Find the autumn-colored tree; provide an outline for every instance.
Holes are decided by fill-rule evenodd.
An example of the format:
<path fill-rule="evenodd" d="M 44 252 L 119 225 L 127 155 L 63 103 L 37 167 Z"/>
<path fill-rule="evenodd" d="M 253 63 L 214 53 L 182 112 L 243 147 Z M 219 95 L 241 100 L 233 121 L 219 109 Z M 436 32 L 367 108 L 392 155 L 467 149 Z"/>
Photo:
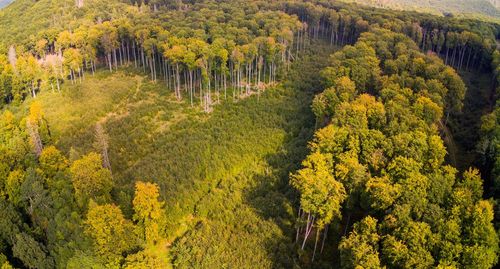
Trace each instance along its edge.
<path fill-rule="evenodd" d="M 30 54 L 18 57 L 15 70 L 16 70 L 15 82 L 17 83 L 17 87 L 13 88 L 18 90 L 13 93 L 19 98 L 23 98 L 30 93 L 35 98 L 39 89 L 39 82 L 42 77 L 42 71 L 41 67 L 34 56 Z"/>
<path fill-rule="evenodd" d="M 300 217 L 306 217 L 306 227 L 304 233 L 304 239 L 301 247 L 304 248 L 306 242 L 314 226 L 321 231 L 325 226 L 331 222 L 333 218 L 340 217 L 342 203 L 346 197 L 346 192 L 343 185 L 334 178 L 333 171 L 332 155 L 328 154 L 323 154 L 319 152 L 313 152 L 302 162 L 303 168 L 296 173 L 291 175 L 290 184 L 300 192 L 300 205 L 302 213 Z M 297 234 L 301 232 L 299 226 Z M 318 230 L 316 238 L 318 240 Z"/>
<path fill-rule="evenodd" d="M 110 200 L 110 192 L 113 186 L 113 183 L 110 171 L 102 166 L 102 159 L 100 155 L 92 152 L 75 161 L 71 164 L 70 171 L 73 185 L 77 199 L 82 207 L 83 207 L 88 199 L 93 199 L 102 202 Z"/>
<path fill-rule="evenodd" d="M 374 218 L 369 216 L 355 224 L 348 237 L 344 237 L 340 243 L 339 246 L 342 268 L 383 268 L 379 256 L 379 244 L 381 238 L 377 231 L 377 220 Z"/>
<path fill-rule="evenodd" d="M 56 173 L 61 172 L 68 168 L 68 161 L 62 154 L 58 149 L 53 146 L 49 146 L 44 148 L 40 155 L 39 159 L 40 165 L 45 175 L 49 178 L 54 177 Z"/>
<path fill-rule="evenodd" d="M 119 207 L 115 205 L 111 204 L 98 205 L 91 201 L 88 210 L 85 222 L 85 234 L 90 237 L 93 241 L 94 250 L 96 254 L 102 257 L 107 261 L 109 266 L 118 266 L 123 258 L 123 254 L 136 246 L 133 230 L 133 225 L 129 220 L 125 219 Z"/>
<path fill-rule="evenodd" d="M 369 201 L 370 205 L 373 209 L 380 210 L 384 210 L 390 207 L 400 195 L 401 191 L 401 186 L 398 184 L 392 184 L 388 177 L 379 177 L 381 178 L 375 177 L 370 179 L 366 184 L 366 193 L 369 197 Z"/>
<path fill-rule="evenodd" d="M 144 230 L 144 238 L 148 244 L 155 244 L 159 240 L 160 236 L 159 231 L 161 219 L 163 215 L 163 209 L 162 211 L 163 202 L 159 202 L 159 188 L 156 184 L 138 181 L 135 186 L 135 195 L 133 201 L 133 205 L 135 213 L 134 216 L 134 220 L 138 221 Z"/>
<path fill-rule="evenodd" d="M 15 170 L 10 172 L 5 182 L 5 193 L 7 194 L 9 201 L 13 203 L 15 205 L 19 205 L 22 199 L 21 194 L 21 187 L 25 179 L 25 176 L 24 171 L 20 170 Z"/>
<path fill-rule="evenodd" d="M 14 72 L 12 65 L 8 62 L 8 58 L 4 55 L 0 55 L 0 105 L 12 101 L 13 95 L 12 97 L 12 92 Z"/>
<path fill-rule="evenodd" d="M 3 269 L 13 269 L 12 265 L 11 265 L 7 259 L 7 258 L 4 254 L 0 253 L 0 268 Z"/>
<path fill-rule="evenodd" d="M 26 121 L 26 126 L 28 133 L 30 137 L 30 141 L 33 148 L 34 153 L 39 157 L 43 149 L 43 146 L 39 131 L 39 127 L 42 122 L 43 114 L 42 108 L 40 102 L 34 101 L 30 106 L 30 113 Z"/>
<path fill-rule="evenodd" d="M 182 45 L 174 45 L 174 46 L 165 50 L 164 55 L 175 67 L 175 93 L 176 97 L 180 100 L 182 98 L 181 91 L 181 84 L 180 75 L 181 65 L 185 55 L 187 53 L 187 49 L 186 46 Z"/>

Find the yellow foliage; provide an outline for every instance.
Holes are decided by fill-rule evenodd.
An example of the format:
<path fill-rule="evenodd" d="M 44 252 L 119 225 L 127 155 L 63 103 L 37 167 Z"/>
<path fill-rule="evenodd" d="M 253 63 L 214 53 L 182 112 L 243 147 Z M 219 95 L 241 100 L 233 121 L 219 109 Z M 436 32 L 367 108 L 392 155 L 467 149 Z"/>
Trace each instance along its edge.
<path fill-rule="evenodd" d="M 162 210 L 163 202 L 158 201 L 159 195 L 159 188 L 157 184 L 138 181 L 136 184 L 136 189 L 135 196 L 133 202 L 135 212 L 134 219 L 139 220 L 144 226 L 146 242 L 154 244 L 159 238 L 159 222 L 162 216 Z"/>
<path fill-rule="evenodd" d="M 93 239 L 95 253 L 107 259 L 110 262 L 114 262 L 121 259 L 124 252 L 131 249 L 135 246 L 133 239 L 133 226 L 131 222 L 125 219 L 119 207 L 113 204 L 98 205 L 93 202 L 91 202 L 88 210 L 85 229 L 85 234 L 86 234 Z"/>
<path fill-rule="evenodd" d="M 30 113 L 28 117 L 29 121 L 33 124 L 38 124 L 39 122 L 43 117 L 44 116 L 41 103 L 37 101 L 35 101 L 31 103 L 30 108 Z"/>

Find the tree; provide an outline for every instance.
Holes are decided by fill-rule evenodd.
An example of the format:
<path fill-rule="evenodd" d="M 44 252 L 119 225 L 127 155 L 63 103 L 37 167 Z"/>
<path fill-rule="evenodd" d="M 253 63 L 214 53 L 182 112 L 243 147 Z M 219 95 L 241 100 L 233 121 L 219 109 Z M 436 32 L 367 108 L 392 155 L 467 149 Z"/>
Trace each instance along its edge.
<path fill-rule="evenodd" d="M 164 57 L 170 60 L 173 65 L 174 63 L 175 67 L 175 94 L 178 100 L 182 99 L 181 90 L 180 70 L 185 54 L 186 56 L 187 50 L 186 46 L 182 45 L 175 45 L 170 48 L 167 48 L 164 53 Z"/>
<path fill-rule="evenodd" d="M 380 235 L 377 232 L 377 220 L 370 215 L 354 225 L 353 229 L 348 236 L 343 238 L 339 245 L 341 264 L 341 268 L 382 268 L 381 262 L 379 258 L 379 243 L 381 239 Z"/>
<path fill-rule="evenodd" d="M 132 223 L 125 219 L 121 211 L 116 205 L 110 204 L 98 205 L 91 201 L 90 203 L 85 222 L 85 234 L 91 238 L 92 238 L 95 253 L 107 260 L 109 266 L 110 265 L 117 266 L 124 257 L 122 256 L 125 252 L 134 248 L 136 244 L 134 240 L 133 227 Z"/>
<path fill-rule="evenodd" d="M 324 121 L 324 117 L 332 118 L 335 114 L 339 105 L 343 102 L 347 102 L 352 101 L 355 97 L 357 93 L 356 87 L 354 82 L 350 78 L 346 76 L 342 76 L 334 80 L 330 88 L 328 88 L 321 93 L 317 95 L 313 101 L 312 107 L 313 111 L 318 119 Z"/>
<path fill-rule="evenodd" d="M 290 184 L 300 192 L 300 206 L 304 216 L 308 215 L 302 248 L 304 248 L 306 242 L 315 224 L 320 231 L 326 225 L 330 223 L 333 218 L 340 217 L 341 211 L 341 205 L 346 197 L 346 192 L 343 185 L 335 179 L 332 173 L 333 166 L 332 161 L 332 156 L 329 154 L 323 154 L 319 152 L 313 152 L 302 162 L 303 168 L 290 176 Z"/>
<path fill-rule="evenodd" d="M 56 50 L 60 51 L 64 50 L 68 48 L 72 45 L 72 35 L 69 31 L 65 30 L 65 31 L 60 32 L 57 37 L 56 48 Z"/>
<path fill-rule="evenodd" d="M 63 64 L 64 60 L 62 56 L 58 54 L 50 54 L 45 57 L 45 59 L 43 63 L 44 73 L 45 77 L 44 78 L 46 83 L 50 84 L 52 90 L 54 93 L 54 82 L 59 93 L 60 91 L 60 82 L 63 78 Z"/>
<path fill-rule="evenodd" d="M 160 255 L 154 251 L 145 249 L 146 250 L 133 254 L 127 256 L 125 263 L 123 268 L 128 269 L 135 269 L 156 268 L 168 268 L 168 263 L 165 256 Z"/>
<path fill-rule="evenodd" d="M 97 123 L 95 127 L 95 144 L 96 149 L 100 151 L 103 162 L 103 167 L 104 167 L 111 171 L 111 166 L 108 153 L 109 144 L 108 140 L 109 140 L 108 136 L 105 131 L 101 124 L 102 123 Z"/>
<path fill-rule="evenodd" d="M 5 103 L 9 103 L 12 99 L 12 87 L 14 72 L 12 66 L 8 61 L 7 57 L 3 55 L 0 55 L 0 105 L 3 105 Z"/>
<path fill-rule="evenodd" d="M 85 205 L 88 199 L 93 199 L 102 202 L 109 201 L 110 197 L 110 192 L 113 186 L 113 183 L 110 171 L 102 167 L 102 159 L 100 155 L 92 152 L 82 157 L 81 159 L 74 161 L 70 168 L 71 177 L 77 200 L 81 207 Z"/>
<path fill-rule="evenodd" d="M 392 184 L 388 177 L 372 177 L 366 184 L 366 193 L 369 197 L 369 202 L 372 209 L 379 210 L 385 210 L 394 204 L 395 201 L 399 198 L 401 191 L 401 186 L 398 184 Z"/>
<path fill-rule="evenodd" d="M 104 49 L 104 51 L 109 68 L 112 73 L 113 67 L 113 58 L 116 67 L 117 63 L 116 56 L 116 48 L 119 46 L 117 29 L 108 21 L 107 21 L 99 25 L 97 25 L 97 29 L 99 33 L 100 39 L 100 43 Z"/>
<path fill-rule="evenodd" d="M 5 185 L 5 193 L 7 194 L 9 201 L 13 203 L 15 205 L 19 205 L 21 201 L 21 186 L 25 179 L 25 175 L 24 171 L 20 170 L 14 170 L 9 173 L 9 174 L 6 180 Z"/>
<path fill-rule="evenodd" d="M 494 234 L 488 201 L 482 201 L 482 180 L 477 170 L 471 169 L 465 172 L 460 180 L 456 177 L 457 170 L 444 164 L 446 149 L 438 131 L 438 125 L 442 125 L 443 111 L 447 114 L 458 113 L 462 106 L 464 86 L 456 72 L 431 55 L 425 55 L 405 36 L 378 29 L 362 34 L 356 46 L 348 46 L 333 55 L 330 65 L 322 73 L 327 89 L 314 98 L 313 109 L 321 125 L 328 124 L 325 128 L 317 130 L 310 147 L 313 153 L 307 157 L 306 162 L 317 152 L 332 156 L 329 168 L 334 179 L 339 182 L 349 195 L 339 214 L 347 214 L 345 232 L 349 229 L 350 215 L 365 214 L 367 209 L 381 219 L 378 230 L 375 218 L 368 232 L 362 232 L 360 226 L 365 225 L 369 217 L 356 223 L 349 237 L 343 239 L 339 247 L 341 254 L 341 266 L 348 268 L 367 267 L 380 268 L 384 262 L 387 267 L 410 268 L 426 268 L 438 265 L 443 268 L 447 266 L 491 268 L 497 261 L 492 253 L 498 252 L 498 239 Z M 314 184 L 297 183 L 305 180 L 295 175 L 299 180 L 291 181 L 292 185 L 299 190 L 301 197 L 300 217 L 309 211 L 304 200 L 307 188 Z M 432 48 L 439 46 L 438 33 L 434 32 L 435 38 L 424 37 L 422 46 Z M 377 67 L 367 68 L 367 60 L 384 67 L 369 75 Z M 461 51 L 458 47 L 455 61 L 463 61 L 464 43 Z M 309 202 L 322 192 L 311 188 Z M 303 177 L 314 178 L 314 173 L 310 172 Z M 306 238 L 311 225 L 306 224 Z M 494 126 L 493 119 L 487 125 Z M 311 167 L 322 167 L 316 163 Z M 296 173 L 304 173 L 305 168 Z"/>
<path fill-rule="evenodd" d="M 44 58 L 47 50 L 47 46 L 48 42 L 45 38 L 42 38 L 38 40 L 35 45 L 35 50 L 38 55 L 40 58 Z"/>
<path fill-rule="evenodd" d="M 0 253 L 0 268 L 3 269 L 13 269 L 12 265 L 11 265 L 7 259 L 7 258 L 4 254 Z"/>
<path fill-rule="evenodd" d="M 465 227 L 466 239 L 464 240 L 466 244 L 462 258 L 463 259 L 462 264 L 470 268 L 491 268 L 498 262 L 499 240 L 492 223 L 493 219 L 493 209 L 492 204 L 488 201 L 479 201 L 476 205 L 472 207 L 472 211 L 470 215 L 467 219 L 470 222 L 470 226 Z"/>
<path fill-rule="evenodd" d="M 56 173 L 65 171 L 68 167 L 68 160 L 64 157 L 60 151 L 53 146 L 49 146 L 44 148 L 40 155 L 39 159 L 40 165 L 45 175 L 49 178 L 53 178 L 56 174 Z"/>
<path fill-rule="evenodd" d="M 34 56 L 29 54 L 27 55 L 21 56 L 17 59 L 16 64 L 16 72 L 17 72 L 15 77 L 19 86 L 18 92 L 14 92 L 15 96 L 17 93 L 17 98 L 21 99 L 25 97 L 30 92 L 33 98 L 36 98 L 36 93 L 39 88 L 39 82 L 42 77 L 42 71 L 41 67 Z"/>
<path fill-rule="evenodd" d="M 134 220 L 138 221 L 141 226 L 143 226 L 145 239 L 148 244 L 155 244 L 160 238 L 159 231 L 161 219 L 163 215 L 162 207 L 163 203 L 158 200 L 159 196 L 159 189 L 156 184 L 137 181 L 135 187 L 135 195 L 133 201 L 133 205 L 135 213 L 134 216 Z"/>
<path fill-rule="evenodd" d="M 48 256 L 46 252 L 46 248 L 41 244 L 35 240 L 29 235 L 25 233 L 19 233 L 15 235 L 16 240 L 12 248 L 13 255 L 22 261 L 24 265 L 28 268 L 47 269 L 54 267 L 54 262 L 52 257 Z"/>
<path fill-rule="evenodd" d="M 324 79 L 324 82 L 327 87 L 335 86 L 335 81 L 339 78 L 345 76 L 349 77 L 353 82 L 354 80 L 357 89 L 364 91 L 375 88 L 381 72 L 379 65 L 380 61 L 377 57 L 375 50 L 366 43 L 364 42 L 358 42 L 353 46 L 347 46 L 342 50 L 332 55 L 331 60 L 331 64 L 322 71 L 321 74 Z"/>
<path fill-rule="evenodd" d="M 83 57 L 79 50 L 74 48 L 70 48 L 64 51 L 64 59 L 63 63 L 66 68 L 69 72 L 70 78 L 73 83 L 76 79 L 76 74 L 79 74 L 80 80 L 81 78 L 81 74 L 82 68 L 81 70 L 81 65 L 83 61 Z"/>
<path fill-rule="evenodd" d="M 69 259 L 66 265 L 66 269 L 79 269 L 84 268 L 101 269 L 108 268 L 112 265 L 106 264 L 106 260 L 102 257 L 98 257 L 97 255 L 93 255 L 92 251 L 91 250 L 87 252 L 79 252 Z"/>
<path fill-rule="evenodd" d="M 53 216 L 52 205 L 52 201 L 47 190 L 45 188 L 44 184 L 44 180 L 37 170 L 30 168 L 26 172 L 25 178 L 22 183 L 20 187 L 20 198 L 23 206 L 25 210 L 30 217 L 31 218 L 31 222 L 37 225 L 42 229 L 46 229 L 48 224 L 48 219 Z"/>
<path fill-rule="evenodd" d="M 430 227 L 426 222 L 416 222 L 410 221 L 409 223 L 400 225 L 394 233 L 394 235 L 388 235 L 382 243 L 382 251 L 388 262 L 388 266 L 396 266 L 404 268 L 427 268 L 432 266 L 435 261 L 430 251 L 435 243 Z"/>
<path fill-rule="evenodd" d="M 26 121 L 26 126 L 28 133 L 30 137 L 30 141 L 33 148 L 34 153 L 39 157 L 43 149 L 43 144 L 39 132 L 39 126 L 42 121 L 43 117 L 43 113 L 40 102 L 34 101 L 30 106 L 30 114 Z"/>

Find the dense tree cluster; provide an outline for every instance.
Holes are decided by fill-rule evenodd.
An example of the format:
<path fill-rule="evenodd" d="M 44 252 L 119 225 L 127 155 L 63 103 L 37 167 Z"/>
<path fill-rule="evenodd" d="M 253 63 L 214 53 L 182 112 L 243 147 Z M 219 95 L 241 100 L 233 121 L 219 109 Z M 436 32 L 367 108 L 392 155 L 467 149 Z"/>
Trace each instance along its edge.
<path fill-rule="evenodd" d="M 60 83 L 68 79 L 73 83 L 83 79 L 86 73 L 94 73 L 99 63 L 104 63 L 111 72 L 124 65 L 132 65 L 150 74 L 152 82 L 161 78 L 168 88 L 172 89 L 179 100 L 185 95 L 189 98 L 191 105 L 196 101 L 208 112 L 212 103 L 228 97 L 227 90 L 232 89 L 233 98 L 245 97 L 255 91 L 260 92 L 268 84 L 274 83 L 281 71 L 288 69 L 293 53 L 292 48 L 303 46 L 304 39 L 294 40 L 294 34 L 304 27 L 294 16 L 290 16 L 280 11 L 254 9 L 251 5 L 242 10 L 230 3 L 221 4 L 208 2 L 203 4 L 193 6 L 188 10 L 167 11 L 163 13 L 141 12 L 144 8 L 138 7 L 122 14 L 121 17 L 95 23 L 84 23 L 75 29 L 56 32 L 51 29 L 40 33 L 29 42 L 20 47 L 10 47 L 8 55 L 0 58 L 2 90 L 1 98 L 3 102 L 19 101 L 42 90 L 60 90 Z"/>
<path fill-rule="evenodd" d="M 310 2 L 292 1 L 284 3 L 285 9 L 288 13 L 296 14 L 312 28 L 314 28 L 316 33 L 322 33 L 324 37 L 338 44 L 353 43 L 359 34 L 367 30 L 368 26 L 377 26 L 408 35 L 424 51 L 432 51 L 444 59 L 445 63 L 459 69 L 468 69 L 489 68 L 492 53 L 496 48 L 496 38 L 500 32 L 499 24 L 482 22 L 478 24 L 476 20 L 462 20 L 450 18 L 441 18 L 420 13 L 404 12 L 397 12 L 385 10 L 362 8 L 358 6 L 328 1 L 319 0 Z"/>
<path fill-rule="evenodd" d="M 5 111 L 0 121 L 1 125 L 2 141 L 1 146 L 2 170 L 1 203 L 2 221 L 0 225 L 1 252 L 6 254 L 12 264 L 17 267 L 48 268 L 82 268 L 102 266 L 132 268 L 166 268 L 166 258 L 164 240 L 166 226 L 164 222 L 169 215 L 164 209 L 159 197 L 160 190 L 156 184 L 141 182 L 136 182 L 133 200 L 130 206 L 134 212 L 132 216 L 126 216 L 110 193 L 112 188 L 116 190 L 116 184 L 104 164 L 101 155 L 92 152 L 70 161 L 52 145 L 44 129 L 39 127 L 38 131 L 43 141 L 41 155 L 37 157 L 34 145 L 31 144 L 24 122 L 30 118 L 45 118 L 39 104 L 34 103 L 31 114 L 24 119 L 17 119 L 10 111 Z M 190 149 L 198 153 L 195 146 Z M 192 173 L 193 169 L 185 172 Z"/>
<path fill-rule="evenodd" d="M 303 238 L 302 248 L 313 231 L 316 235 L 313 252 L 317 250 L 317 243 L 322 231 L 325 238 L 328 225 L 339 221 L 346 232 L 339 245 L 342 268 L 377 268 L 383 266 L 394 268 L 463 267 L 491 268 L 497 263 L 498 238 L 493 225 L 493 206 L 491 201 L 483 200 L 483 185 L 478 170 L 471 168 L 460 175 L 455 168 L 445 164 L 446 149 L 438 132 L 448 110 L 459 109 L 464 96 L 464 84 L 452 68 L 448 67 L 437 57 L 421 53 L 415 43 L 406 36 L 382 29 L 374 29 L 363 34 L 354 46 L 347 46 L 332 56 L 331 65 L 322 72 L 327 89 L 314 98 L 313 109 L 321 126 L 310 144 L 311 154 L 304 160 L 302 169 L 291 175 L 291 184 L 300 192 L 300 205 L 296 239 Z"/>
<path fill-rule="evenodd" d="M 456 16 L 463 17 L 476 17 L 494 21 L 498 21 L 500 14 L 498 7 L 498 3 L 494 0 L 476 0 L 472 1 L 462 0 L 431 0 L 423 2 L 417 2 L 409 0 L 345 0 L 348 1 L 368 5 L 376 7 L 408 10 L 412 10 L 420 12 L 426 12 L 438 15 L 444 15 L 450 17 Z"/>
<path fill-rule="evenodd" d="M 140 1 L 135 8 L 119 6 L 113 7 L 121 12 L 94 21 L 82 20 L 70 30 L 61 30 L 54 28 L 42 31 L 17 46 L 10 44 L 6 55 L 0 57 L 0 102 L 5 103 L 21 100 L 31 94 L 34 98 L 39 90 L 60 90 L 60 83 L 67 79 L 73 83 L 84 78 L 86 72 L 92 74 L 101 63 L 111 71 L 123 65 L 133 65 L 150 74 L 152 80 L 162 79 L 180 100 L 183 95 L 189 98 L 191 105 L 196 101 L 208 112 L 212 103 L 227 97 L 228 88 L 232 89 L 233 98 L 245 96 L 254 91 L 260 92 L 266 84 L 275 82 L 281 72 L 288 69 L 291 59 L 298 58 L 298 52 L 306 46 L 310 37 L 328 39 L 330 43 L 339 45 L 352 44 L 361 33 L 376 25 L 409 35 L 424 51 L 433 51 L 444 59 L 447 64 L 462 69 L 489 67 L 491 55 L 495 47 L 495 37 L 499 31 L 498 25 L 485 23 L 478 24 L 474 21 L 443 19 L 426 15 L 392 13 L 388 11 L 381 12 L 344 4 L 335 4 L 323 1 L 302 2 L 298 1 L 279 1 L 275 3 L 264 3 L 257 1 L 251 4 L 202 1 L 188 6 L 179 1 Z M 87 10 L 102 8 L 101 4 L 89 2 Z M 172 8 L 183 5 L 187 8 Z"/>
<path fill-rule="evenodd" d="M 33 102 L 28 117 L 18 119 L 7 109 L 0 115 L 0 211 L 3 217 L 0 223 L 0 252 L 12 255 L 8 261 L 2 253 L 2 268 L 10 268 L 10 261 L 15 267 L 23 266 L 27 268 L 76 268 L 102 266 L 115 268 L 124 264 L 125 268 L 143 268 L 141 264 L 151 264 L 166 265 L 166 260 L 155 250 L 161 244 L 164 237 L 163 226 L 163 204 L 159 199 L 159 188 L 156 184 L 137 181 L 133 206 L 135 214 L 133 220 L 126 219 L 119 207 L 114 204 L 110 194 L 114 184 L 110 171 L 104 167 L 101 154 L 91 153 L 71 162 L 57 149 L 51 145 L 51 135 L 40 104 Z"/>

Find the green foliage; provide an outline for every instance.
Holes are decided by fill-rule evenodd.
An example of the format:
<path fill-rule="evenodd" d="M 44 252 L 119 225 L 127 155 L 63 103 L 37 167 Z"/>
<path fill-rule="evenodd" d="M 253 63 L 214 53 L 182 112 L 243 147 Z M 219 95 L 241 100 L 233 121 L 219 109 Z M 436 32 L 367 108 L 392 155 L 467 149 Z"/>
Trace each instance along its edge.
<path fill-rule="evenodd" d="M 380 268 L 381 264 L 378 251 L 379 251 L 380 237 L 377 232 L 377 220 L 371 217 L 366 217 L 365 219 L 355 224 L 351 232 L 348 237 L 343 238 L 339 246 L 342 268 L 356 268 L 360 267 L 365 268 Z"/>
<path fill-rule="evenodd" d="M 155 268 L 170 268 L 170 265 L 166 261 L 166 257 L 162 257 L 161 254 L 156 253 L 150 250 L 145 250 L 128 256 L 122 268 L 128 269 L 132 269 Z"/>
<path fill-rule="evenodd" d="M 344 188 L 349 195 L 342 205 L 341 215 L 349 217 L 346 221 L 339 222 L 333 221 L 335 225 L 345 225 L 345 232 L 349 229 L 350 217 L 370 213 L 369 217 L 355 219 L 350 235 L 342 237 L 339 247 L 341 258 L 341 266 L 346 268 L 369 267 L 427 268 L 438 265 L 443 266 L 467 267 L 475 263 L 480 267 L 491 268 L 497 261 L 498 239 L 492 223 L 493 219 L 491 203 L 483 199 L 482 180 L 477 169 L 468 169 L 460 177 L 456 177 L 456 170 L 444 164 L 446 150 L 438 133 L 438 126 L 442 125 L 443 109 L 449 113 L 455 113 L 462 105 L 465 88 L 455 71 L 433 57 L 421 54 L 411 40 L 403 35 L 380 29 L 375 29 L 361 35 L 356 46 L 346 46 L 343 50 L 332 55 L 331 66 L 325 69 L 322 76 L 327 76 L 327 85 L 333 81 L 333 87 L 316 96 L 313 106 L 320 123 L 326 122 L 327 126 L 317 131 L 314 140 L 310 143 L 311 152 L 303 163 L 304 168 L 291 177 L 292 186 L 299 190 L 301 210 L 311 213 L 310 205 L 315 200 L 313 194 L 322 194 L 319 190 L 309 191 L 304 186 L 320 185 L 324 178 L 336 178 L 339 182 L 328 185 Z M 357 74 L 346 72 L 347 78 L 338 78 L 337 71 L 365 65 L 367 60 L 362 57 L 346 57 L 346 55 L 358 55 L 371 50 L 377 59 L 377 65 L 384 66 L 389 60 L 411 62 L 394 73 L 390 70 L 377 72 L 369 84 Z M 357 84 L 355 89 L 338 86 L 342 81 L 349 82 L 351 78 Z M 303 173 L 314 168 L 326 172 L 319 177 L 313 177 L 314 173 Z M 303 235 L 305 242 L 311 230 L 308 217 Z M 311 180 L 307 185 L 296 183 L 302 178 Z M 471 249 L 481 250 L 481 255 L 472 255 Z M 441 83 L 446 88 L 424 86 Z M 301 234 L 301 222 L 298 222 L 297 239 Z M 370 84 L 367 95 L 362 89 Z M 315 243 L 313 258 L 316 251 Z"/>
<path fill-rule="evenodd" d="M 316 217 L 315 222 L 320 229 L 335 218 L 340 217 L 341 204 L 346 197 L 346 192 L 342 184 L 335 179 L 332 173 L 333 171 L 332 156 L 323 154 L 316 152 L 307 157 L 302 164 L 303 168 L 295 174 L 291 176 L 291 185 L 299 191 L 301 195 L 301 207 L 304 212 L 311 214 Z"/>
<path fill-rule="evenodd" d="M 44 148 L 41 154 L 39 159 L 41 168 L 46 176 L 46 177 L 51 178 L 55 177 L 57 173 L 65 171 L 68 167 L 68 162 L 66 158 L 62 154 L 62 153 L 53 146 L 48 147 Z"/>
<path fill-rule="evenodd" d="M 89 199 L 93 199 L 103 203 L 110 200 L 110 193 L 113 186 L 113 183 L 110 171 L 102 167 L 102 160 L 101 156 L 95 153 L 89 153 L 88 155 L 84 156 L 80 159 L 73 162 L 70 168 L 71 177 L 77 200 L 79 201 L 80 205 L 84 206 Z"/>
<path fill-rule="evenodd" d="M 376 56 L 375 51 L 373 48 L 362 42 L 358 42 L 353 46 L 346 46 L 345 48 L 331 56 L 332 60 L 329 67 L 325 68 L 322 72 L 322 77 L 325 79 L 327 87 L 334 86 L 342 82 L 336 82 L 336 80 L 344 76 L 348 77 L 355 82 L 357 88 L 362 92 L 373 91 L 377 85 L 374 84 L 380 74 L 379 61 Z"/>
<path fill-rule="evenodd" d="M 498 53 L 493 53 L 499 26 L 490 23 L 402 12 L 384 11 L 329 1 L 158 1 L 136 2 L 84 0 L 78 8 L 72 1 L 18 0 L 0 13 L 0 107 L 8 107 L 0 115 L 0 214 L 0 250 L 12 264 L 30 268 L 205 268 L 336 267 L 340 249 L 340 265 L 346 268 L 367 267 L 492 267 L 497 263 L 498 239 L 491 223 L 494 217 L 492 203 L 483 200 L 483 182 L 475 169 L 461 173 L 445 163 L 447 149 L 438 131 L 445 131 L 443 127 L 464 114 L 465 86 L 456 72 L 444 63 L 463 70 L 485 70 L 492 60 L 498 64 Z M 495 115 L 484 116 L 484 157 L 495 156 Z M 311 93 L 327 88 L 311 102 L 317 125 L 309 109 Z M 311 143 L 308 157 L 305 142 L 311 139 L 313 126 L 318 128 Z M 292 237 L 297 241 L 303 236 L 302 250 L 296 250 Z M 337 46 L 348 45 L 330 57 L 325 56 Z M 314 250 L 307 238 L 315 233 Z"/>
<path fill-rule="evenodd" d="M 445 15 L 451 14 L 451 16 L 478 17 L 484 17 L 491 20 L 497 21 L 500 14 L 498 10 L 498 3 L 495 7 L 494 1 L 482 0 L 465 1 L 463 0 L 434 0 L 422 2 L 418 2 L 406 0 L 392 0 L 386 1 L 364 0 L 344 0 L 347 2 L 353 2 L 372 6 L 397 9 L 413 10 L 420 12 L 426 12 L 434 14 Z"/>
<path fill-rule="evenodd" d="M 108 266 L 115 267 L 119 264 L 123 253 L 132 249 L 135 247 L 135 242 L 132 223 L 125 219 L 120 209 L 116 206 L 111 204 L 99 205 L 91 202 L 89 206 L 85 223 L 85 233 L 93 239 L 94 250 L 96 254 L 106 260 Z"/>
<path fill-rule="evenodd" d="M 41 244 L 36 241 L 30 236 L 24 233 L 20 233 L 15 235 L 15 242 L 12 249 L 14 257 L 20 259 L 27 268 L 53 268 L 54 264 L 52 258 L 47 256 L 46 249 Z"/>

